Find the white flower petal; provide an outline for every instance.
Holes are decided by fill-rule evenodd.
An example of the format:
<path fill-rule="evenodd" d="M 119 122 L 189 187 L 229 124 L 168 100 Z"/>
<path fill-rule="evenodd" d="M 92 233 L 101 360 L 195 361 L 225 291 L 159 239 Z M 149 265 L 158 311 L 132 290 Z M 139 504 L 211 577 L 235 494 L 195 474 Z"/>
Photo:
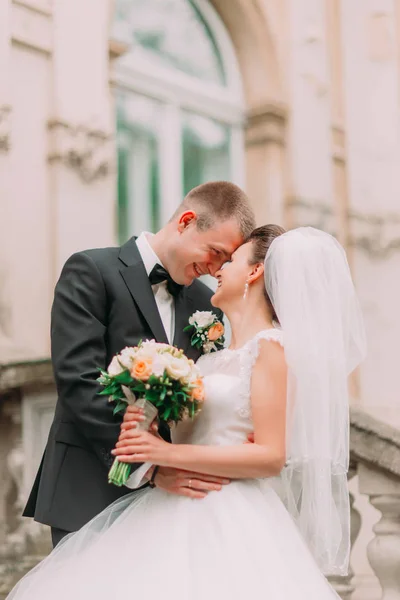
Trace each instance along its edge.
<path fill-rule="evenodd" d="M 120 364 L 119 357 L 117 354 L 116 356 L 114 356 L 109 366 L 108 367 L 107 371 L 109 375 L 114 376 L 119 374 L 124 371 L 124 367 Z"/>

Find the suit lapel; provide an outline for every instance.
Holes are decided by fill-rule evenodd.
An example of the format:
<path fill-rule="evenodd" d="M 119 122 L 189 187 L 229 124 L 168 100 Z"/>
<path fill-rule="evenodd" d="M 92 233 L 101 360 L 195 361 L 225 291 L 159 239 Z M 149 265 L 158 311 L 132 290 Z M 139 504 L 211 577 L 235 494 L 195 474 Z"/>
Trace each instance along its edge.
<path fill-rule="evenodd" d="M 127 266 L 120 270 L 122 276 L 136 304 L 149 326 L 157 342 L 168 343 L 168 338 L 164 329 L 147 273 L 142 260 L 134 238 L 131 238 L 121 249 L 119 259 Z"/>
<path fill-rule="evenodd" d="M 184 288 L 175 299 L 175 330 L 173 342 L 174 345 L 186 352 L 190 345 L 191 332 L 184 332 L 183 329 L 188 325 L 189 318 L 195 310 L 193 301 L 190 295 L 188 288 Z"/>

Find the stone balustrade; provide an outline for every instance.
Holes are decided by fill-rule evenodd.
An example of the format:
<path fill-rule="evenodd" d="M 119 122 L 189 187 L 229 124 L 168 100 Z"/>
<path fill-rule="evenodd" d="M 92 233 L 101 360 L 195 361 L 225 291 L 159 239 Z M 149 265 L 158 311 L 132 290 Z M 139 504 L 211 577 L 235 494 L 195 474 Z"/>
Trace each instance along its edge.
<path fill-rule="evenodd" d="M 368 544 L 366 549 L 368 560 L 379 583 L 372 593 L 368 593 L 368 600 L 400 600 L 400 430 L 378 420 L 359 408 L 351 408 L 351 433 L 350 437 L 351 465 L 349 472 L 349 480 L 357 475 L 358 481 L 358 492 L 369 497 L 369 503 L 381 513 L 381 517 L 373 528 L 374 537 Z M 355 597 L 363 599 L 356 587 L 354 574 L 351 569 L 349 575 L 343 578 L 332 578 L 331 582 L 343 600 L 350 600 Z M 351 539 L 354 546 L 362 525 L 362 515 L 353 507 L 354 497 L 350 493 L 351 507 Z"/>
<path fill-rule="evenodd" d="M 55 393 L 49 360 L 0 366 L 0 479 L 2 483 L 0 487 L 0 600 L 4 599 L 12 585 L 50 550 L 49 529 L 27 519 L 21 518 L 21 509 L 27 493 L 27 469 L 30 481 L 37 465 L 38 455 L 30 456 L 30 446 L 41 433 L 46 437 L 49 423 L 55 400 Z M 376 584 L 367 594 L 360 588 L 352 570 L 347 577 L 331 578 L 331 583 L 343 600 L 400 600 L 400 430 L 381 422 L 361 409 L 351 408 L 351 434 L 350 438 L 351 458 L 349 477 L 353 485 L 357 480 L 358 492 L 368 497 L 370 504 L 382 514 L 373 528 L 373 538 L 365 549 L 369 562 L 376 577 Z M 350 493 L 351 511 L 351 533 L 352 545 L 358 539 L 365 516 L 354 507 L 354 495 Z"/>

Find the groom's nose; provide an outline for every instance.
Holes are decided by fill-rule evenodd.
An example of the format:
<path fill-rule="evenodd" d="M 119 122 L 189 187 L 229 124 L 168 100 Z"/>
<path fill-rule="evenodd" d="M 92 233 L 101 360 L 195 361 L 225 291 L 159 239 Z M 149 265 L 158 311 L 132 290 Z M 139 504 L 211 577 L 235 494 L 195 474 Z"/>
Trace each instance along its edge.
<path fill-rule="evenodd" d="M 217 259 L 219 260 L 214 260 L 209 263 L 208 264 L 208 270 L 210 275 L 214 277 L 215 277 L 217 272 L 220 270 L 223 263 L 224 262 L 220 260 L 222 259 Z"/>

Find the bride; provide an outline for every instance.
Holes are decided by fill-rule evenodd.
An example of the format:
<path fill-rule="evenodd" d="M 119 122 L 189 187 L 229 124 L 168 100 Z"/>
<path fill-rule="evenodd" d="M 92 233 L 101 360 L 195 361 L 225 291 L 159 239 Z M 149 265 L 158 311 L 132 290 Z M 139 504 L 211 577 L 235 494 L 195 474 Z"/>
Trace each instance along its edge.
<path fill-rule="evenodd" d="M 217 273 L 218 287 L 212 302 L 226 313 L 232 328 L 231 348 L 201 357 L 198 363 L 204 377 L 206 396 L 203 410 L 194 421 L 177 425 L 171 445 L 151 433 L 137 431 L 126 421 L 114 454 L 126 462 L 146 462 L 232 478 L 230 484 L 200 500 L 172 495 L 156 487 L 123 497 L 77 532 L 65 538 L 43 562 L 20 581 L 9 596 L 9 600 L 109 600 L 116 598 L 159 600 L 242 600 L 247 597 L 275 600 L 321 600 L 338 597 L 322 574 L 346 574 L 349 556 L 349 512 L 346 471 L 348 466 L 348 404 L 347 377 L 365 355 L 365 340 L 362 320 L 344 251 L 331 236 L 313 228 L 302 228 L 285 233 L 277 225 L 257 228 L 247 242 L 233 254 L 231 262 Z M 255 443 L 244 443 L 253 430 Z"/>

